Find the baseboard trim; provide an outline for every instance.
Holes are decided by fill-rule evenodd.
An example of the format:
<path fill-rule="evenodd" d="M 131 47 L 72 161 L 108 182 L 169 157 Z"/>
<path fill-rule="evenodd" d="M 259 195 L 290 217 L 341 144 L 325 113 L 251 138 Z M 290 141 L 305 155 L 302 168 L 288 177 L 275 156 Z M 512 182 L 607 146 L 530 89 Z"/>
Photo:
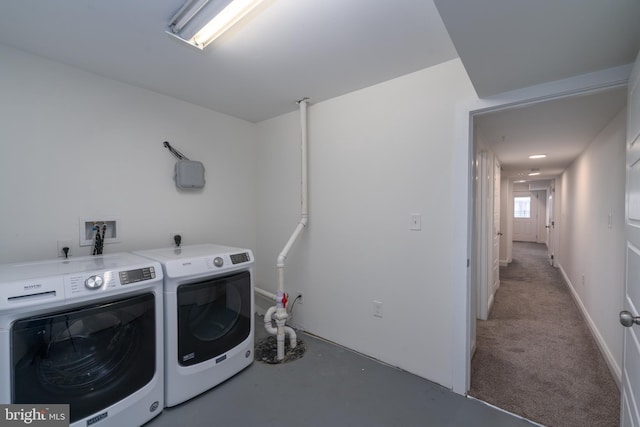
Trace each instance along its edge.
<path fill-rule="evenodd" d="M 557 265 L 569 289 L 574 300 L 587 324 L 590 331 L 595 340 L 598 347 L 619 389 L 621 388 L 621 368 L 617 363 L 611 352 L 605 342 L 597 327 L 591 318 L 587 310 L 562 266 L 558 262 Z"/>

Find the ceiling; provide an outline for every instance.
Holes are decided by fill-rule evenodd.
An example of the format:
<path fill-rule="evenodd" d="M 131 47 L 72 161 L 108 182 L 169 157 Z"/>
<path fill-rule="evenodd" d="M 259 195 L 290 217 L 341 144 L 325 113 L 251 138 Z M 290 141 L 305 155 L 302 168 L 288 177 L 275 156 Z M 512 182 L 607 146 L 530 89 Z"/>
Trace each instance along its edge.
<path fill-rule="evenodd" d="M 255 123 L 297 109 L 295 101 L 308 96 L 313 104 L 459 57 L 480 97 L 486 97 L 514 89 L 631 63 L 640 47 L 639 0 L 482 0 L 266 0 L 256 11 L 202 52 L 180 43 L 164 33 L 168 21 L 184 0 L 24 0 L 0 2 L 0 43 L 110 78 L 190 102 Z M 488 139 L 499 138 L 495 148 L 507 168 L 518 163 L 522 153 L 538 143 L 549 154 L 571 140 L 586 144 L 624 102 L 623 92 L 581 99 L 576 105 L 567 100 L 488 115 L 479 124 Z M 568 149 L 557 153 L 563 160 L 572 157 Z"/>
<path fill-rule="evenodd" d="M 482 98 L 513 90 L 632 63 L 640 48 L 640 2 L 636 0 L 560 0 L 548 1 L 512 0 L 435 0 L 436 5 L 477 93 Z M 588 95 L 576 96 L 474 117 L 474 125 L 489 147 L 501 161 L 504 175 L 517 179 L 535 180 L 527 175 L 533 169 L 539 169 L 538 180 L 560 175 L 591 142 L 606 125 L 626 104 L 626 87 Z M 548 154 L 546 159 L 532 160 L 527 156 L 539 153 Z"/>
<path fill-rule="evenodd" d="M 558 80 L 633 62 L 640 46 L 640 2 L 636 0 L 561 0 L 543 1 L 521 0 L 434 0 L 479 97 L 484 97 L 545 82 Z"/>
<path fill-rule="evenodd" d="M 529 181 L 544 180 L 558 176 L 578 157 L 603 129 L 626 104 L 626 87 L 618 87 L 593 94 L 573 96 L 503 111 L 474 116 L 474 122 L 477 132 L 499 159 L 502 165 L 502 175 L 516 179 Z M 547 159 L 529 159 L 528 155 L 547 154 Z M 539 176 L 529 178 L 528 173 L 539 172 Z"/>
<path fill-rule="evenodd" d="M 114 79 L 171 96 L 255 123 L 297 109 L 296 101 L 305 97 L 318 102 L 456 58 L 457 54 L 432 1 L 394 0 L 267 0 L 251 15 L 210 45 L 203 53 L 164 34 L 168 22 L 185 0 L 21 0 L 0 2 L 0 43 L 14 47 Z"/>

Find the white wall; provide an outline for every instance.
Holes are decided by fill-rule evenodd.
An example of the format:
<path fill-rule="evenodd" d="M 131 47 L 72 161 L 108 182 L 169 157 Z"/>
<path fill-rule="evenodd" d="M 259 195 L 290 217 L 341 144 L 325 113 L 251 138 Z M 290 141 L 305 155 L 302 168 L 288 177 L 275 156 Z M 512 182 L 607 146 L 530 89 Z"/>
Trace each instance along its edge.
<path fill-rule="evenodd" d="M 456 224 L 453 220 L 454 205 L 453 138 L 456 102 L 476 97 L 461 62 L 455 60 L 324 102 L 309 105 L 310 224 L 288 259 L 284 285 L 291 294 L 304 293 L 304 304 L 295 308 L 294 324 L 303 326 L 311 332 L 450 387 L 452 383 L 451 343 L 452 331 L 452 241 Z M 258 124 L 261 141 L 258 168 L 259 195 L 257 280 L 259 286 L 274 291 L 276 286 L 275 259 L 299 219 L 299 130 L 297 113 L 292 113 Z M 409 213 L 422 213 L 422 231 L 409 231 Z M 383 318 L 372 317 L 372 300 L 383 301 Z"/>
<path fill-rule="evenodd" d="M 77 247 L 79 218 L 106 215 L 120 217 L 121 243 L 106 246 L 105 253 L 169 245 L 171 232 L 182 232 L 186 244 L 212 241 L 256 249 L 256 280 L 261 286 L 275 290 L 275 259 L 299 219 L 299 116 L 295 112 L 256 125 L 5 47 L 0 46 L 3 71 L 0 77 L 3 154 L 0 158 L 0 262 L 23 261 L 55 257 L 58 239 L 72 239 L 74 255 L 89 255 L 90 247 Z M 285 277 L 288 290 L 305 294 L 304 305 L 297 307 L 294 322 L 322 336 L 451 387 L 452 240 L 455 232 L 454 209 L 453 137 L 456 102 L 476 96 L 461 63 L 456 60 L 309 107 L 311 225 L 290 256 Z M 188 157 L 205 163 L 207 184 L 202 192 L 177 192 L 172 178 L 175 159 L 161 144 L 167 139 Z M 409 231 L 409 213 L 422 213 L 423 231 Z M 372 317 L 372 300 L 383 301 L 384 318 Z"/>
<path fill-rule="evenodd" d="M 626 108 L 606 126 L 588 148 L 561 176 L 561 188 L 555 192 L 560 199 L 561 211 L 560 248 L 558 259 L 561 268 L 583 310 L 600 346 L 604 351 L 613 370 L 619 375 L 622 358 L 622 339 L 623 331 L 618 322 L 618 312 L 622 306 L 624 282 L 624 213 Z M 609 227 L 609 213 L 613 218 Z"/>
<path fill-rule="evenodd" d="M 89 255 L 90 247 L 78 248 L 79 218 L 115 214 L 120 218 L 121 243 L 105 246 L 105 253 L 170 245 L 170 232 L 183 232 L 184 243 L 216 242 L 254 248 L 256 237 L 256 125 L 151 92 L 123 84 L 5 47 L 0 45 L 0 94 L 0 119 L 2 131 L 0 165 L 0 263 L 56 257 L 58 239 L 72 239 L 74 255 Z M 167 139 L 187 157 L 205 163 L 207 184 L 201 192 L 177 192 L 173 179 L 174 158 L 162 144 Z"/>

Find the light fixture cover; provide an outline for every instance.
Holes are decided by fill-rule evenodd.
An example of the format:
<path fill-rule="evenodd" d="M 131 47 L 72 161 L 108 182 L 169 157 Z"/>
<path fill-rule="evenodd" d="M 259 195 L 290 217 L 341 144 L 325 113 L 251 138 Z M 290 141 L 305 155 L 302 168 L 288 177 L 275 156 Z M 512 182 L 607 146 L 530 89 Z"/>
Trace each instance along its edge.
<path fill-rule="evenodd" d="M 172 18 L 166 32 L 171 35 L 201 50 L 239 21 L 264 0 L 188 0 Z"/>

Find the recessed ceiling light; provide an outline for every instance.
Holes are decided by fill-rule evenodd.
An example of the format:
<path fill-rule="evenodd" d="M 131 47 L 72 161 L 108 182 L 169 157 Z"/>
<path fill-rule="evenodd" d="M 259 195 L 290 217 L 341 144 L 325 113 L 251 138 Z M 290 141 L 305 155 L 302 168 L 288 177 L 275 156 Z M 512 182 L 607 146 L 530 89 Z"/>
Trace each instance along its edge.
<path fill-rule="evenodd" d="M 532 159 L 539 159 L 548 157 L 546 155 L 546 154 L 536 154 L 528 156 L 530 157 L 528 158 Z"/>
<path fill-rule="evenodd" d="M 528 181 L 525 180 L 517 180 L 519 181 L 514 181 L 514 183 L 524 183 Z"/>
<path fill-rule="evenodd" d="M 533 172 L 528 174 L 530 176 L 535 176 L 540 175 L 540 172 Z"/>

